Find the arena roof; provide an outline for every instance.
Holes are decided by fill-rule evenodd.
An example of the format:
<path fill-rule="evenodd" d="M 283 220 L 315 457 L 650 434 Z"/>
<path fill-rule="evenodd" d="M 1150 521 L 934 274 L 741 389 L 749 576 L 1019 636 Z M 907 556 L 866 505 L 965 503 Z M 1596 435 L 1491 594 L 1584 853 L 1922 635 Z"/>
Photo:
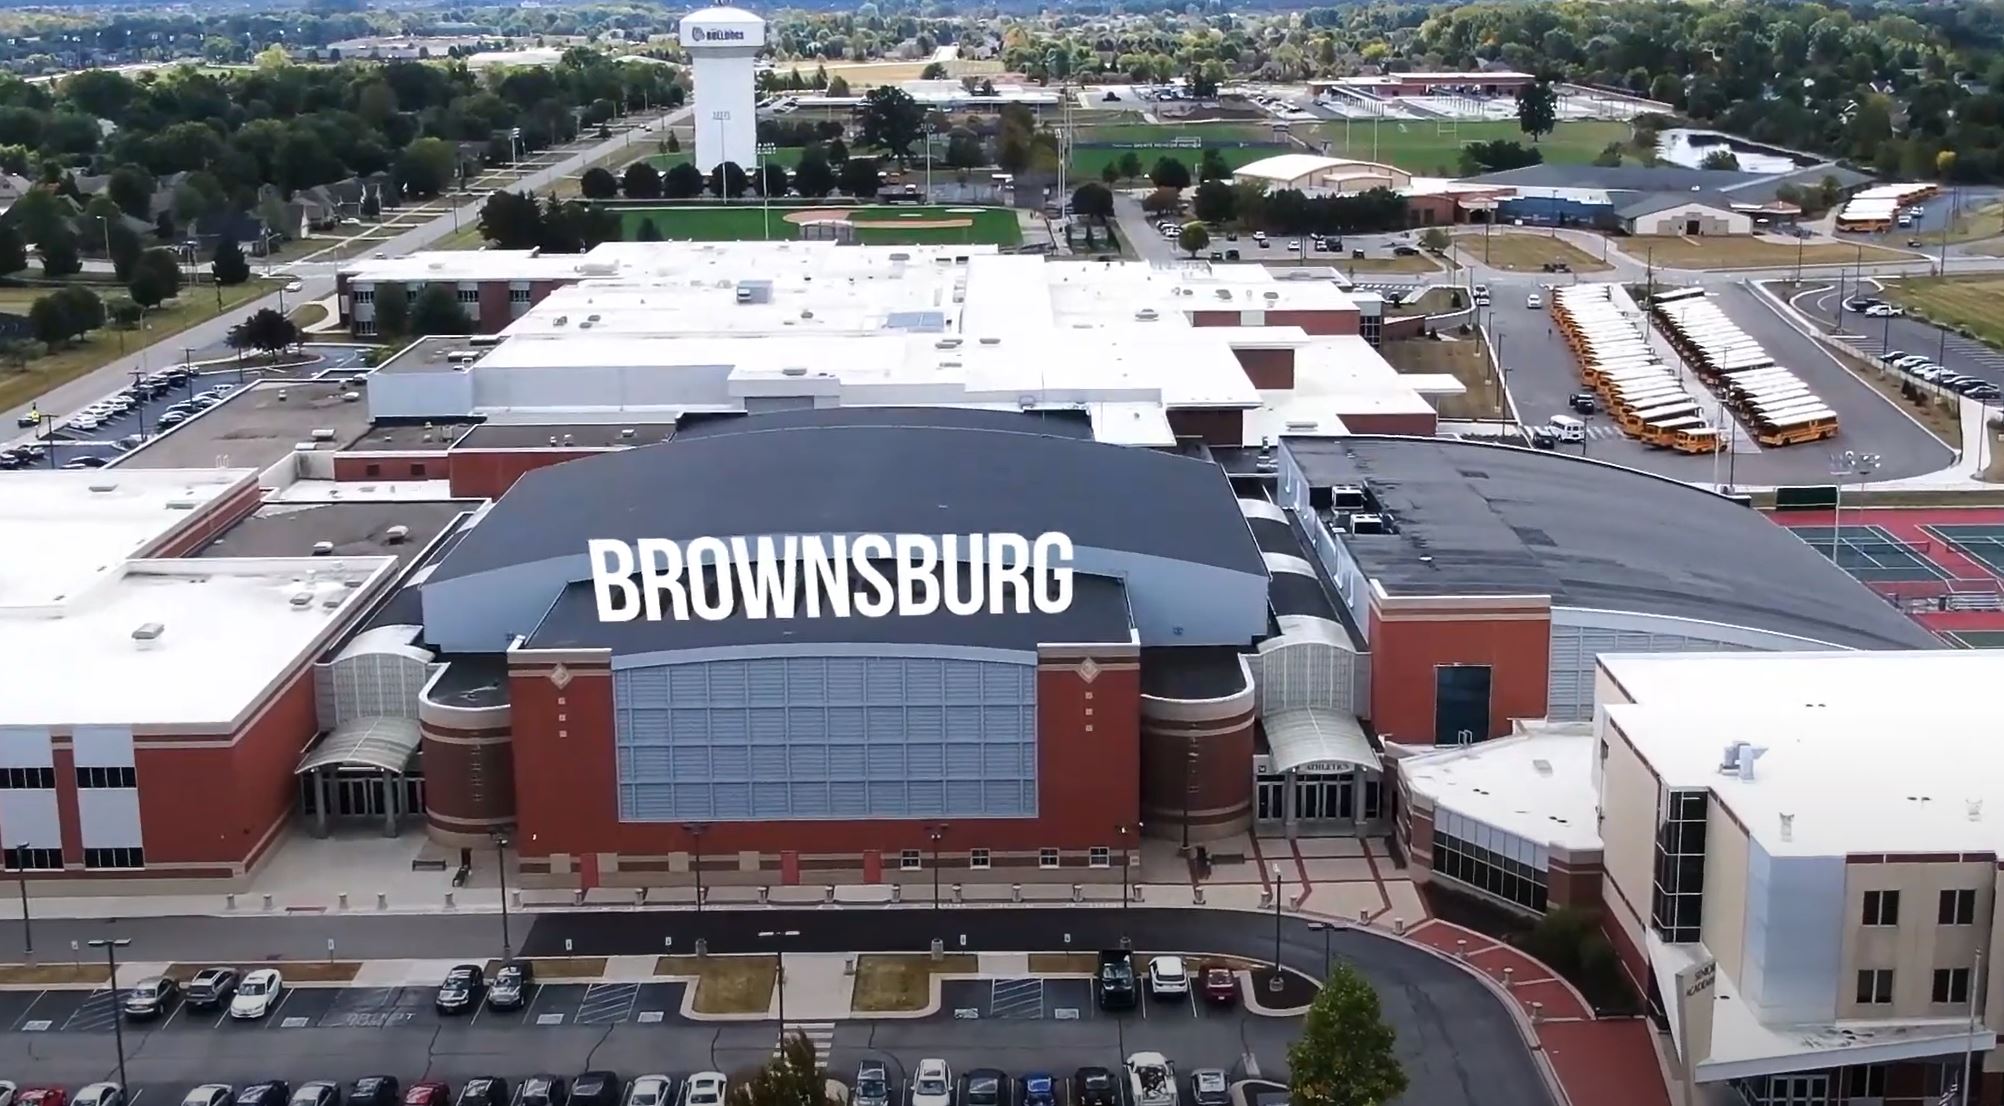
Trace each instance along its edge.
<path fill-rule="evenodd" d="M 1265 575 L 1264 563 L 1222 471 L 1210 462 L 1042 433 L 1036 417 L 1019 420 L 1027 432 L 871 424 L 845 408 L 826 425 L 778 425 L 763 430 L 754 415 L 739 432 L 681 436 L 666 443 L 589 457 L 526 474 L 433 572 L 431 583 L 548 559 L 580 556 L 588 539 L 691 538 L 819 533 L 1068 533 L 1076 547 L 1117 550 Z"/>
<path fill-rule="evenodd" d="M 1287 439 L 1285 443 L 1311 485 L 1365 484 L 1394 520 L 1396 534 L 1344 536 L 1361 569 L 1391 596 L 1548 595 L 1555 606 L 1657 614 L 1771 631 L 1865 650 L 1939 647 L 1937 639 L 1765 516 L 1701 489 L 1617 466 L 1516 447 L 1434 439 L 1361 436 L 1337 440 Z"/>

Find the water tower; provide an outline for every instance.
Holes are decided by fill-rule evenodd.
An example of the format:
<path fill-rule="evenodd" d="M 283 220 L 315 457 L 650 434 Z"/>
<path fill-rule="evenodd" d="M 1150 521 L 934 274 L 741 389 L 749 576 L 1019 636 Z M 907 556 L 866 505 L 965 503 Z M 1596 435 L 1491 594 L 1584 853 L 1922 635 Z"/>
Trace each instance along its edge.
<path fill-rule="evenodd" d="M 750 12 L 731 7 L 712 7 L 692 12 L 682 18 L 680 26 L 681 43 L 691 58 L 694 86 L 694 165 L 707 174 L 724 161 L 734 162 L 750 174 L 756 163 L 755 56 L 765 44 L 765 21 Z"/>

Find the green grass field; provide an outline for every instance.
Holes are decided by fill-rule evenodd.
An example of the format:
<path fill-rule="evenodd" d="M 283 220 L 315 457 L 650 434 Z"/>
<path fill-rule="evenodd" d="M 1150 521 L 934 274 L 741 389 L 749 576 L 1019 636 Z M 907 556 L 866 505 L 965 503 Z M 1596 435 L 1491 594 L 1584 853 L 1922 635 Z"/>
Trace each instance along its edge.
<path fill-rule="evenodd" d="M 1159 140 L 1166 136 L 1193 135 L 1217 141 L 1266 141 L 1274 139 L 1271 125 L 1252 123 L 1221 122 L 1217 123 L 1129 123 L 1102 125 L 1083 123 L 1073 128 L 1073 141 L 1078 142 L 1134 142 Z"/>
<path fill-rule="evenodd" d="M 1021 230 L 1013 210 L 993 208 L 975 210 L 941 207 L 881 205 L 845 209 L 856 219 L 874 222 L 922 222 L 971 220 L 971 226 L 914 226 L 858 227 L 857 242 L 872 245 L 928 244 L 988 244 L 1011 247 L 1021 242 Z M 621 209 L 624 238 L 635 240 L 643 221 L 651 218 L 664 239 L 691 241 L 740 241 L 765 239 L 769 231 L 772 240 L 800 238 L 800 228 L 784 216 L 804 209 L 796 206 L 767 209 L 754 205 Z"/>
<path fill-rule="evenodd" d="M 1463 122 L 1443 127 L 1433 121 L 1389 121 L 1378 123 L 1359 121 L 1346 125 L 1342 123 L 1326 123 L 1298 133 L 1312 143 L 1328 143 L 1330 156 L 1374 161 L 1374 128 L 1376 132 L 1375 159 L 1417 174 L 1460 176 L 1460 148 L 1471 142 L 1505 139 L 1532 145 L 1514 121 Z M 1546 162 L 1579 164 L 1591 162 L 1609 143 L 1626 141 L 1629 132 L 1626 124 L 1606 121 L 1559 122 L 1554 132 L 1536 143 Z"/>
<path fill-rule="evenodd" d="M 1887 298 L 1932 321 L 1946 326 L 1965 329 L 1982 341 L 1994 347 L 2004 348 L 2004 322 L 1999 322 L 1997 306 L 2004 293 L 2004 279 L 1993 276 L 1974 278 L 1912 278 L 1886 282 L 1882 289 Z"/>

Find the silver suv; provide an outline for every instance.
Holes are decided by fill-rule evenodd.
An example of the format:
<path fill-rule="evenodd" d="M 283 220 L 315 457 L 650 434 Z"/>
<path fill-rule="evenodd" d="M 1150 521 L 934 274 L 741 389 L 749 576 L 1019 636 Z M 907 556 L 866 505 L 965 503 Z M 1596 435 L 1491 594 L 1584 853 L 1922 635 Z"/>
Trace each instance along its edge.
<path fill-rule="evenodd" d="M 891 1088 L 886 1065 L 880 1061 L 866 1060 L 859 1064 L 855 1080 L 853 1106 L 890 1106 Z"/>

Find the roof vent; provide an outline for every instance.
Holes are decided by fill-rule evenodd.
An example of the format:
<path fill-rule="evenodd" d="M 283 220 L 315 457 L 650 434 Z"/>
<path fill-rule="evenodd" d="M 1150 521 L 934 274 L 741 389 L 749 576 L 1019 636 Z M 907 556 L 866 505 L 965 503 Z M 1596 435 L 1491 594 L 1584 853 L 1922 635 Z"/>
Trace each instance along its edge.
<path fill-rule="evenodd" d="M 1135 319 L 1141 321 L 1154 321 L 1159 317 L 1158 312 L 1152 308 L 1143 308 L 1136 311 L 1134 314 Z"/>
<path fill-rule="evenodd" d="M 324 556 L 331 555 L 334 550 L 334 542 L 322 540 L 314 543 L 312 550 L 312 555 L 317 556 Z"/>
<path fill-rule="evenodd" d="M 1264 298 L 1269 301 L 1273 301 L 1278 300 L 1279 296 L 1277 291 L 1268 291 L 1264 293 Z"/>
<path fill-rule="evenodd" d="M 1746 742 L 1732 742 L 1725 745 L 1719 767 L 1720 773 L 1733 773 L 1737 772 Z"/>
<path fill-rule="evenodd" d="M 294 593 L 290 598 L 289 603 L 292 608 L 302 610 L 309 608 L 313 603 L 313 593 L 306 591 Z"/>
<path fill-rule="evenodd" d="M 89 491 L 93 493 L 104 494 L 112 492 L 116 490 L 118 486 L 116 483 L 94 483 L 89 486 Z"/>
<path fill-rule="evenodd" d="M 409 533 L 408 526 L 399 524 L 389 527 L 385 533 L 385 541 L 389 544 L 400 544 L 407 540 Z"/>
<path fill-rule="evenodd" d="M 1966 804 L 1966 814 L 1969 821 L 1979 823 L 1982 819 L 1982 810 L 1983 804 L 1982 800 L 1968 800 Z"/>
<path fill-rule="evenodd" d="M 548 439 L 548 445 L 554 447 L 560 444 L 556 435 L 550 435 Z"/>
<path fill-rule="evenodd" d="M 131 637 L 135 643 L 136 647 L 144 649 L 152 648 L 164 633 L 164 624 L 156 622 L 149 622 L 141 625 L 131 632 Z"/>
<path fill-rule="evenodd" d="M 1231 290 L 1226 288 L 1220 288 L 1216 290 L 1217 299 L 1226 300 L 1230 300 L 1232 297 Z"/>
<path fill-rule="evenodd" d="M 623 440 L 631 439 L 635 437 L 636 431 L 631 428 L 625 428 L 620 431 L 619 436 Z"/>
<path fill-rule="evenodd" d="M 1532 765 L 1534 769 L 1540 776 L 1549 777 L 1552 775 L 1552 766 L 1549 760 L 1541 758 L 1533 760 Z"/>
<path fill-rule="evenodd" d="M 962 341 L 960 338 L 943 338 L 935 341 L 935 348 L 944 350 L 960 348 Z"/>
<path fill-rule="evenodd" d="M 321 605 L 323 609 L 330 610 L 338 609 L 344 602 L 344 596 L 336 594 L 328 596 L 322 601 Z"/>
<path fill-rule="evenodd" d="M 1779 814 L 1780 836 L 1782 841 L 1789 842 L 1793 840 L 1793 825 L 1795 816 L 1790 813 Z"/>
<path fill-rule="evenodd" d="M 165 505 L 168 510 L 193 510 L 198 506 L 195 500 L 186 498 L 170 499 Z"/>
<path fill-rule="evenodd" d="M 311 439 L 316 442 L 330 442 L 336 439 L 338 433 L 332 428 L 318 428 L 311 431 Z"/>
<path fill-rule="evenodd" d="M 806 375 L 807 369 L 803 366 L 788 366 L 781 369 L 782 375 L 793 377 L 800 377 Z"/>
<path fill-rule="evenodd" d="M 350 403 L 360 402 L 362 395 L 359 391 L 348 391 L 342 394 L 341 398 L 343 402 Z"/>
<path fill-rule="evenodd" d="M 989 337 L 983 337 L 979 340 L 981 345 L 988 346 L 998 346 L 1001 342 L 1001 338 L 991 336 Z"/>
<path fill-rule="evenodd" d="M 567 432 L 563 436 L 563 444 L 566 446 L 570 446 L 574 444 L 574 434 Z"/>
<path fill-rule="evenodd" d="M 276 390 L 276 398 L 278 402 L 286 402 L 288 396 L 287 389 L 281 388 Z"/>

